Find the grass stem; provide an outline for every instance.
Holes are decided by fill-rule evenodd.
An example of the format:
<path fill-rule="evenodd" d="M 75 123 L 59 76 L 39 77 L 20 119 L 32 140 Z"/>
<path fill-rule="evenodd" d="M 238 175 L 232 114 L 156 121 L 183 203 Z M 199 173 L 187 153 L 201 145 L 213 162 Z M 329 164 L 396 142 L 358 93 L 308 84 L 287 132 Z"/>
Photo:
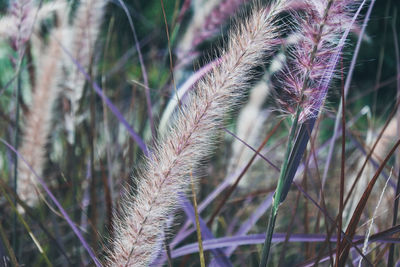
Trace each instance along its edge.
<path fill-rule="evenodd" d="M 195 213 L 196 223 L 196 227 L 197 235 L 199 250 L 200 263 L 201 267 L 205 267 L 205 261 L 203 248 L 201 231 L 200 227 L 199 216 L 197 205 L 196 195 L 194 183 L 193 179 L 192 172 L 190 174 L 191 186 L 193 197 L 193 204 Z"/>
<path fill-rule="evenodd" d="M 286 182 L 285 179 L 292 149 L 299 118 L 300 112 L 301 111 L 300 106 L 298 106 L 295 118 L 291 127 L 287 149 L 285 155 L 285 159 L 282 165 L 279 178 L 277 187 L 273 199 L 273 203 L 269 220 L 267 228 L 266 237 L 263 248 L 260 263 L 260 267 L 263 267 L 267 265 L 269 253 L 271 245 L 272 237 L 275 225 L 275 223 L 279 207 L 280 204 L 286 196 L 286 194 L 284 191 Z"/>

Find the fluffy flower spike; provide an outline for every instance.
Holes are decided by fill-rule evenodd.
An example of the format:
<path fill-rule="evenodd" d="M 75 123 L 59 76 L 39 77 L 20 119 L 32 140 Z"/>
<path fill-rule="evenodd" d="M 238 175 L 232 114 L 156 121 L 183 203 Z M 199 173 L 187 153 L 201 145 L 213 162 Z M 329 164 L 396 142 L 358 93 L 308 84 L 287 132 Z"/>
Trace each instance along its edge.
<path fill-rule="evenodd" d="M 189 96 L 187 103 L 182 105 L 182 109 L 175 119 L 167 134 L 158 143 L 147 160 L 147 164 L 142 176 L 138 183 L 136 194 L 128 194 L 122 205 L 123 213 L 119 222 L 115 227 L 115 236 L 112 242 L 112 250 L 109 255 L 108 266 L 147 266 L 154 256 L 158 254 L 162 243 L 162 235 L 166 220 L 178 203 L 178 195 L 187 191 L 189 182 L 188 175 L 211 150 L 215 141 L 215 137 L 225 115 L 235 105 L 245 89 L 249 87 L 253 68 L 262 64 L 266 57 L 274 48 L 279 31 L 277 14 L 284 8 L 283 1 L 279 1 L 268 12 L 264 9 L 255 12 L 231 35 L 226 51 L 222 51 L 222 62 L 200 81 Z"/>
<path fill-rule="evenodd" d="M 10 36 L 12 48 L 20 53 L 21 53 L 25 44 L 29 39 L 30 33 L 32 29 L 33 21 L 31 18 L 30 13 L 33 9 L 33 0 L 17 0 L 12 2 L 10 12 L 13 17 L 13 23 L 9 26 L 13 26 L 15 32 Z"/>
<path fill-rule="evenodd" d="M 338 52 L 337 44 L 343 31 L 348 27 L 351 21 L 351 1 L 347 0 L 308 0 L 304 2 L 307 6 L 307 13 L 300 13 L 295 14 L 296 25 L 299 25 L 299 32 L 302 37 L 297 44 L 289 49 L 289 57 L 287 65 L 280 78 L 282 87 L 284 92 L 278 100 L 285 112 L 292 114 L 296 112 L 297 105 L 301 106 L 301 112 L 299 120 L 303 121 L 318 114 L 319 109 L 325 98 L 327 92 L 320 88 L 325 75 L 325 71 L 329 69 L 329 63 L 332 56 Z"/>

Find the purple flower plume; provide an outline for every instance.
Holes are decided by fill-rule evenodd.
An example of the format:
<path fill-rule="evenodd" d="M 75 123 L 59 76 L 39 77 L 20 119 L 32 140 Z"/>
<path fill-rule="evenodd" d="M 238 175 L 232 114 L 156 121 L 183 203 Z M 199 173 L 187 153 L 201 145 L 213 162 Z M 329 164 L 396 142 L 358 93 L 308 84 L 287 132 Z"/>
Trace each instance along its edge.
<path fill-rule="evenodd" d="M 294 15 L 296 23 L 299 27 L 298 31 L 301 38 L 294 46 L 289 48 L 289 56 L 287 65 L 279 78 L 283 92 L 280 95 L 278 102 L 286 113 L 293 114 L 296 112 L 297 105 L 300 105 L 301 111 L 299 120 L 303 121 L 318 114 L 319 109 L 325 98 L 326 94 L 326 88 L 322 86 L 326 71 L 331 67 L 331 58 L 339 52 L 338 44 L 341 34 L 351 23 L 351 13 L 352 5 L 350 0 L 309 0 L 306 2 L 307 8 L 303 12 L 298 12 Z"/>

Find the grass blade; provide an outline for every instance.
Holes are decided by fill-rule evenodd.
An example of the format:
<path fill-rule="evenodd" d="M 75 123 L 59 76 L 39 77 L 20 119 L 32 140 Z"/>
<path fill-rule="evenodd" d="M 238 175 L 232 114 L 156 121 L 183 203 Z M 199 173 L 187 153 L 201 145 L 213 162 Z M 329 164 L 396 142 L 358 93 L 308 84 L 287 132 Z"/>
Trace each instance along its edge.
<path fill-rule="evenodd" d="M 19 265 L 16 258 L 13 250 L 10 243 L 9 242 L 6 234 L 0 222 L 0 236 L 2 240 L 4 245 L 5 245 L 6 249 L 11 261 L 12 265 L 15 267 L 19 266 Z M 4 260 L 5 262 L 5 259 Z"/>
<path fill-rule="evenodd" d="M 181 194 L 180 197 L 180 201 L 185 212 L 194 225 L 196 224 L 196 219 L 194 209 L 188 200 Z M 217 248 L 218 249 L 212 249 L 212 252 L 220 267 L 221 266 L 232 266 L 232 265 L 229 261 L 229 260 L 224 254 L 222 250 Z M 212 233 L 209 229 L 206 224 L 201 218 L 202 217 L 198 216 L 199 225 L 201 229 L 204 238 L 203 245 L 207 238 L 208 239 L 214 239 L 214 237 Z M 196 243 L 196 244 L 198 248 L 198 244 Z"/>

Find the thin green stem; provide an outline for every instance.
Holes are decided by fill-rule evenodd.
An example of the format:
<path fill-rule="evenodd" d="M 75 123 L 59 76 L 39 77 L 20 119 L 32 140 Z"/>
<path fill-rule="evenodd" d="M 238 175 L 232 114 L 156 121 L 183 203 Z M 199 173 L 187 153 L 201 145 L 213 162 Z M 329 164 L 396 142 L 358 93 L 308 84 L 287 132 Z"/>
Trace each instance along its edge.
<path fill-rule="evenodd" d="M 267 266 L 268 258 L 271 245 L 272 237 L 274 229 L 278 210 L 273 207 L 271 209 L 271 213 L 269 217 L 268 225 L 267 229 L 266 238 L 264 242 L 261 260 L 260 265 L 260 267 L 262 266 L 263 267 Z"/>
<path fill-rule="evenodd" d="M 295 118 L 292 124 L 289 137 L 288 144 L 284 159 L 285 159 L 281 168 L 280 175 L 274 197 L 273 198 L 273 204 L 267 228 L 266 238 L 264 244 L 261 258 L 260 267 L 264 267 L 267 265 L 269 253 L 271 245 L 272 237 L 275 225 L 276 218 L 278 213 L 279 206 L 283 199 L 281 199 L 282 192 L 285 184 L 285 178 L 289 161 L 291 150 L 292 152 L 293 143 L 298 124 L 298 122 L 301 110 L 300 105 L 298 105 Z"/>

